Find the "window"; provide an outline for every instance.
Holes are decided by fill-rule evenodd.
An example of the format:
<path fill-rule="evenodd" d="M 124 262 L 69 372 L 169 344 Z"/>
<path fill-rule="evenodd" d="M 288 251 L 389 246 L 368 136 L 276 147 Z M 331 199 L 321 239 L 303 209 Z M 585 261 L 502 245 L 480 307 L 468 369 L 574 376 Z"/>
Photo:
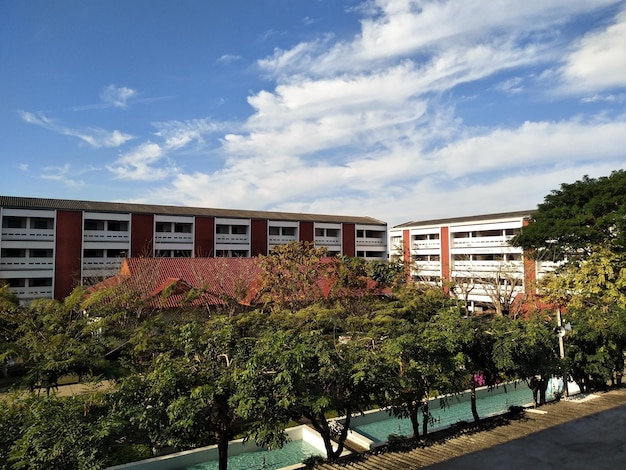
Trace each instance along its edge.
<path fill-rule="evenodd" d="M 318 237 L 324 237 L 325 235 L 325 230 L 321 228 L 316 228 L 315 231 L 315 236 Z"/>
<path fill-rule="evenodd" d="M 104 221 L 100 220 L 85 219 L 84 224 L 84 230 L 87 231 L 103 231 L 104 229 Z"/>
<path fill-rule="evenodd" d="M 169 250 L 156 250 L 155 253 L 155 257 L 162 257 L 167 258 L 171 257 L 171 251 Z"/>
<path fill-rule="evenodd" d="M 11 258 L 22 258 L 26 257 L 26 250 L 24 249 L 11 248 L 1 249 L 1 255 L 2 257 Z"/>
<path fill-rule="evenodd" d="M 363 230 L 357 230 L 357 238 L 363 238 L 365 235 L 365 231 Z"/>
<path fill-rule="evenodd" d="M 216 224 L 216 233 L 219 234 L 228 234 L 230 233 L 228 225 L 222 225 L 218 224 L 217 226 Z"/>
<path fill-rule="evenodd" d="M 26 280 L 22 278 L 18 279 L 6 279 L 7 282 L 9 286 L 10 287 L 14 288 L 25 287 L 26 283 Z"/>
<path fill-rule="evenodd" d="M 180 258 L 190 258 L 191 256 L 191 250 L 174 250 L 173 255 L 173 257 Z"/>
<path fill-rule="evenodd" d="M 243 225 L 233 225 L 232 228 L 232 234 L 244 235 L 247 234 L 247 226 Z"/>
<path fill-rule="evenodd" d="M 30 287 L 48 287 L 52 286 L 52 278 L 36 278 L 34 279 L 30 279 L 29 284 Z"/>
<path fill-rule="evenodd" d="M 327 236 L 330 237 L 336 238 L 339 237 L 339 230 L 337 229 L 327 229 Z"/>
<path fill-rule="evenodd" d="M 4 217 L 2 222 L 2 226 L 5 228 L 26 228 L 26 218 L 20 217 Z"/>
<path fill-rule="evenodd" d="M 174 226 L 174 232 L 177 233 L 191 233 L 192 229 L 192 225 L 188 223 L 175 223 Z"/>
<path fill-rule="evenodd" d="M 36 258 L 52 258 L 53 254 L 52 249 L 31 249 L 30 252 L 31 257 Z"/>
<path fill-rule="evenodd" d="M 108 221 L 108 230 L 111 231 L 117 231 L 121 232 L 124 231 L 128 231 L 128 222 L 124 221 Z"/>
<path fill-rule="evenodd" d="M 122 258 L 126 257 L 126 250 L 118 249 L 108 249 L 107 252 L 107 257 L 110 258 Z"/>
<path fill-rule="evenodd" d="M 43 230 L 48 230 L 53 229 L 53 219 L 49 218 L 32 218 L 30 222 L 30 226 L 32 229 Z"/>
<path fill-rule="evenodd" d="M 100 249 L 85 249 L 83 253 L 83 257 L 86 258 L 103 258 L 104 256 L 104 250 Z"/>
<path fill-rule="evenodd" d="M 159 233 L 171 232 L 171 224 L 169 223 L 161 222 L 157 222 L 155 226 L 155 230 L 158 234 Z"/>
<path fill-rule="evenodd" d="M 288 236 L 292 237 L 296 235 L 296 228 L 294 227 L 283 227 L 282 230 L 282 235 L 284 236 Z"/>
<path fill-rule="evenodd" d="M 274 236 L 278 236 L 280 233 L 280 227 L 276 227 L 270 226 L 269 229 L 269 235 Z"/>
<path fill-rule="evenodd" d="M 231 255 L 233 257 L 247 257 L 248 255 L 248 254 L 247 250 L 232 250 Z"/>

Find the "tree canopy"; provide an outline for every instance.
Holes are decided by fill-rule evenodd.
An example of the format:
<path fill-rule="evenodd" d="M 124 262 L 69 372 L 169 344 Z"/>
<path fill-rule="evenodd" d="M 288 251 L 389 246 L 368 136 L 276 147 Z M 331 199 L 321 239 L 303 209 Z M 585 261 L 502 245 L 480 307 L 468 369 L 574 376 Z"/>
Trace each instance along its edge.
<path fill-rule="evenodd" d="M 524 227 L 512 241 L 514 245 L 523 247 L 530 256 L 543 260 L 559 261 L 587 256 L 594 246 L 608 244 L 613 252 L 623 252 L 626 246 L 626 170 L 616 170 L 607 177 L 591 178 L 586 176 L 572 184 L 563 183 L 560 188 L 547 195 L 543 203 L 538 205 L 538 210 L 533 213 L 531 223 Z"/>

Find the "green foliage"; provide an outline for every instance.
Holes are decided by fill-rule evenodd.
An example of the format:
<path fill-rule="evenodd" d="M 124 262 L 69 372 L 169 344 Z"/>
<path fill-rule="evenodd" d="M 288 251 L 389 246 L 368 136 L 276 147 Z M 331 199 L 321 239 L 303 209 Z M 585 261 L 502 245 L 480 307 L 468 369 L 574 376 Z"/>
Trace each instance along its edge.
<path fill-rule="evenodd" d="M 610 176 L 594 179 L 587 176 L 572 184 L 562 184 L 560 189 L 551 192 L 533 215 L 531 223 L 523 229 L 513 240 L 514 245 L 523 247 L 530 255 L 543 260 L 557 260 L 572 259 L 586 256 L 597 246 L 607 244 L 613 252 L 623 252 L 626 247 L 626 170 L 613 171 Z"/>

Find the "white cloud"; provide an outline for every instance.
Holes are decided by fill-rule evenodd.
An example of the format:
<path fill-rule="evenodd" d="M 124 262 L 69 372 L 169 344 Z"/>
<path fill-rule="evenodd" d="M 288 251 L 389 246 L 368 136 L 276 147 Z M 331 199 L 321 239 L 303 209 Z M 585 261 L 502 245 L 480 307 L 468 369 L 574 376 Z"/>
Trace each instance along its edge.
<path fill-rule="evenodd" d="M 100 97 L 105 105 L 120 108 L 128 108 L 128 100 L 136 96 L 138 91 L 124 86 L 118 88 L 115 84 L 110 84 L 101 90 Z"/>
<path fill-rule="evenodd" d="M 148 142 L 139 145 L 132 150 L 123 154 L 112 164 L 106 167 L 115 177 L 120 179 L 150 181 L 165 179 L 176 171 L 175 167 L 168 162 L 165 166 L 158 167 L 166 157 L 162 148 L 157 144 Z"/>
<path fill-rule="evenodd" d="M 42 173 L 40 176 L 41 179 L 58 181 L 69 187 L 76 189 L 83 188 L 86 184 L 84 180 L 75 178 L 77 175 L 68 162 L 62 166 L 50 166 L 42 168 Z"/>
<path fill-rule="evenodd" d="M 118 130 L 110 131 L 98 128 L 89 128 L 80 130 L 71 128 L 58 124 L 53 120 L 40 113 L 34 113 L 21 111 L 20 116 L 25 122 L 43 127 L 56 133 L 77 138 L 95 148 L 110 147 L 119 147 L 135 137 L 131 135 L 123 133 Z"/>
<path fill-rule="evenodd" d="M 241 56 L 237 55 L 228 54 L 224 54 L 217 59 L 217 63 L 228 64 L 235 62 L 241 59 Z"/>
<path fill-rule="evenodd" d="M 563 66 L 559 71 L 563 84 L 563 88 L 569 93 L 589 93 L 593 94 L 617 88 L 626 88 L 626 10 L 624 10 L 615 17 L 615 22 L 602 30 L 589 33 L 581 39 L 575 50 L 568 55 Z"/>

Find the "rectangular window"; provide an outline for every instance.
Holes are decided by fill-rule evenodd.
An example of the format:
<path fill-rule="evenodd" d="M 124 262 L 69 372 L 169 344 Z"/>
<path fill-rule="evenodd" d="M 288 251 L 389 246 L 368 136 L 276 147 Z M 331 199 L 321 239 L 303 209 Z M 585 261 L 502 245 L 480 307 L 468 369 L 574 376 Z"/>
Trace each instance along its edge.
<path fill-rule="evenodd" d="M 84 230 L 87 231 L 103 231 L 104 229 L 104 221 L 100 220 L 85 219 L 84 224 Z"/>
<path fill-rule="evenodd" d="M 171 232 L 171 224 L 167 222 L 157 222 L 155 225 L 155 231 L 158 233 L 164 233 Z"/>
<path fill-rule="evenodd" d="M 26 218 L 22 217 L 4 217 L 2 221 L 2 224 L 3 228 L 26 228 Z"/>
<path fill-rule="evenodd" d="M 22 258 L 26 257 L 26 250 L 24 249 L 11 248 L 1 249 L 1 255 L 2 257 L 11 258 Z"/>
<path fill-rule="evenodd" d="M 111 231 L 116 231 L 120 232 L 124 231 L 128 231 L 128 222 L 124 221 L 108 221 L 108 230 Z"/>
<path fill-rule="evenodd" d="M 31 257 L 36 258 L 52 258 L 53 254 L 53 253 L 52 249 L 31 249 L 30 252 Z"/>
<path fill-rule="evenodd" d="M 155 253 L 155 257 L 160 257 L 167 258 L 171 257 L 171 251 L 169 250 L 156 250 Z"/>
<path fill-rule="evenodd" d="M 232 234 L 244 235 L 247 234 L 247 226 L 243 225 L 233 225 L 232 228 Z"/>
<path fill-rule="evenodd" d="M 102 249 L 85 249 L 83 253 L 83 257 L 86 258 L 103 258 L 104 256 L 104 250 Z"/>
<path fill-rule="evenodd" d="M 32 229 L 43 230 L 48 230 L 53 229 L 53 219 L 49 218 L 32 218 L 30 222 L 30 225 Z"/>
<path fill-rule="evenodd" d="M 29 279 L 29 286 L 32 287 L 48 287 L 52 286 L 52 278 L 37 278 L 33 279 Z"/>
<path fill-rule="evenodd" d="M 110 258 L 125 258 L 126 256 L 126 250 L 118 249 L 108 249 L 107 252 L 107 257 Z"/>
<path fill-rule="evenodd" d="M 283 226 L 282 231 L 283 236 L 288 236 L 292 237 L 295 236 L 296 230 L 296 228 L 294 227 L 284 227 Z"/>
<path fill-rule="evenodd" d="M 9 287 L 16 288 L 25 287 L 26 285 L 26 280 L 22 278 L 18 279 L 6 279 L 7 283 L 8 283 Z"/>
<path fill-rule="evenodd" d="M 365 234 L 365 231 L 363 230 L 357 230 L 357 238 L 364 238 Z"/>
<path fill-rule="evenodd" d="M 174 250 L 173 255 L 173 257 L 178 258 L 190 258 L 191 256 L 191 250 Z"/>
<path fill-rule="evenodd" d="M 280 227 L 269 226 L 269 235 L 274 236 L 278 236 L 280 233 Z"/>
<path fill-rule="evenodd" d="M 336 238 L 339 237 L 339 230 L 337 229 L 327 229 L 327 236 L 330 237 Z"/>
<path fill-rule="evenodd" d="M 177 233 L 191 233 L 192 229 L 192 225 L 187 223 L 175 223 L 174 226 L 174 232 Z"/>
<path fill-rule="evenodd" d="M 315 236 L 318 237 L 324 237 L 325 235 L 325 229 L 321 228 L 316 228 L 315 231 Z"/>
<path fill-rule="evenodd" d="M 219 234 L 228 234 L 230 233 L 229 228 L 231 228 L 227 225 L 223 225 L 220 224 L 216 225 L 216 233 Z"/>

